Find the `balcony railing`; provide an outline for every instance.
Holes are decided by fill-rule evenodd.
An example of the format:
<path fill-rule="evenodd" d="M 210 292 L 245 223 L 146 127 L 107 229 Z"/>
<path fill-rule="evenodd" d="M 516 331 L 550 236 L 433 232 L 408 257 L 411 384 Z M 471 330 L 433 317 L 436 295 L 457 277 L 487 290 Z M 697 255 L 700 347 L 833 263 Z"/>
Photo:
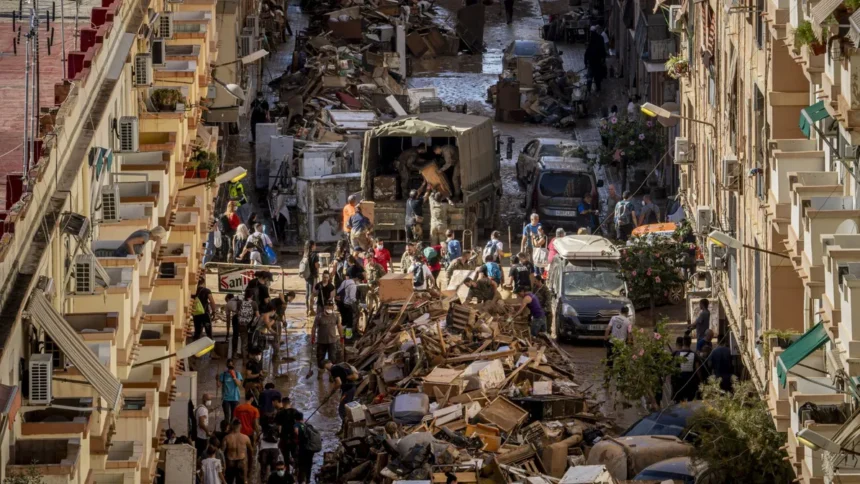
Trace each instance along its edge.
<path fill-rule="evenodd" d="M 838 328 L 842 318 L 842 289 L 840 285 L 850 263 L 860 263 L 860 235 L 835 234 L 822 237 L 822 242 L 824 246 L 824 278 L 825 284 L 822 299 L 823 319 L 832 339 L 838 339 L 839 332 Z"/>
<path fill-rule="evenodd" d="M 842 187 L 839 183 L 837 172 L 821 172 L 798 172 L 788 173 L 787 178 L 791 204 L 790 211 L 790 225 L 788 229 L 788 241 L 792 256 L 799 259 L 793 262 L 800 264 L 799 258 L 805 244 L 804 235 L 805 230 L 804 221 L 804 214 L 810 200 L 817 197 L 826 197 L 835 194 L 841 194 Z"/>
<path fill-rule="evenodd" d="M 79 472 L 81 448 L 81 439 L 72 439 L 18 439 L 10 449 L 11 454 L 6 467 L 7 475 L 27 475 L 34 463 L 37 472 L 41 475 L 42 484 L 84 484 L 79 477 Z"/>
<path fill-rule="evenodd" d="M 809 277 L 811 282 L 824 282 L 823 265 L 824 246 L 822 242 L 822 236 L 837 233 L 845 233 L 845 229 L 856 230 L 860 219 L 860 210 L 855 210 L 853 197 L 834 196 L 831 192 L 830 195 L 810 197 L 802 206 L 806 209 L 802 212 L 804 231 L 804 251 L 802 257 L 802 270 Z M 841 194 L 841 184 L 833 187 L 837 194 Z"/>
<path fill-rule="evenodd" d="M 769 148 L 771 152 L 773 161 L 770 176 L 771 183 L 769 196 L 772 210 L 775 216 L 785 218 L 790 217 L 789 210 L 789 205 L 791 201 L 789 178 L 788 174 L 792 172 L 819 172 L 825 170 L 825 156 L 823 151 L 818 150 L 814 140 L 797 139 L 777 140 L 769 142 Z"/>

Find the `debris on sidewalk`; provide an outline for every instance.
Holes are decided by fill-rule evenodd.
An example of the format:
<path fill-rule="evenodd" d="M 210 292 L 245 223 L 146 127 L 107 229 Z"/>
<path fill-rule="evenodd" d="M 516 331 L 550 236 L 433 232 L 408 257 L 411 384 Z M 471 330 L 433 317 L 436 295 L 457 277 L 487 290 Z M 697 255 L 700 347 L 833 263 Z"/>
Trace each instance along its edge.
<path fill-rule="evenodd" d="M 461 303 L 457 295 L 434 297 L 424 293 L 399 291 L 396 285 L 382 285 L 379 296 L 383 303 L 369 318 L 363 333 L 348 350 L 348 360 L 360 373 L 355 401 L 347 406 L 343 438 L 337 451 L 326 453 L 320 476 L 321 482 L 445 482 L 445 473 L 455 473 L 461 483 L 492 482 L 593 482 L 577 480 L 582 475 L 593 475 L 596 483 L 606 474 L 599 469 L 570 472 L 571 465 L 584 465 L 587 449 L 600 440 L 610 423 L 594 410 L 599 405 L 577 387 L 570 359 L 549 336 L 531 337 L 527 319 L 515 315 L 519 301 L 505 299 L 492 314 L 483 306 Z"/>

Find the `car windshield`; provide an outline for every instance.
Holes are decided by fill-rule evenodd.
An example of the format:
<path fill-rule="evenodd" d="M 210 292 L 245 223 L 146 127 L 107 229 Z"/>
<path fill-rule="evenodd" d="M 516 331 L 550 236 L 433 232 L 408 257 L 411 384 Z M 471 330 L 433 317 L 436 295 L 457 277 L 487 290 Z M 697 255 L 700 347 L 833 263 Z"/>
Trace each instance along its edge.
<path fill-rule="evenodd" d="M 599 269 L 595 270 L 574 270 L 565 272 L 563 279 L 563 288 L 565 296 L 597 296 L 618 297 L 623 295 L 624 285 L 619 275 L 615 270 Z"/>
<path fill-rule="evenodd" d="M 543 144 L 539 151 L 539 157 L 563 157 L 572 156 L 577 147 L 570 144 Z"/>
<path fill-rule="evenodd" d="M 580 198 L 592 192 L 592 182 L 590 177 L 586 174 L 581 173 L 559 172 L 553 172 L 549 173 L 544 173 L 541 177 L 539 185 L 540 191 L 543 196 L 548 197 Z"/>
<path fill-rule="evenodd" d="M 623 435 L 627 436 L 660 435 L 679 437 L 684 433 L 684 428 L 669 422 L 659 422 L 651 415 L 640 420 Z"/>

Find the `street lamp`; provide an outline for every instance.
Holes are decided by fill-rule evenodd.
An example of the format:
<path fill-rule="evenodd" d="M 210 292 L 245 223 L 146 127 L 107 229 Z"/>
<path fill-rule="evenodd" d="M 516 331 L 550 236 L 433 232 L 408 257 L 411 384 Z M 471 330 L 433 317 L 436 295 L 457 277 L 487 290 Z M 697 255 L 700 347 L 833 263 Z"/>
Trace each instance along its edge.
<path fill-rule="evenodd" d="M 854 451 L 843 447 L 839 444 L 810 429 L 803 429 L 796 433 L 796 437 L 799 443 L 813 450 L 825 451 L 832 454 L 845 453 L 855 455 L 860 455 L 860 453 Z"/>
<path fill-rule="evenodd" d="M 223 87 L 228 94 L 240 101 L 240 104 L 247 99 L 243 90 L 239 85 L 230 83 L 231 84 L 225 83 L 216 76 L 214 71 L 219 67 L 241 63 L 243 66 L 257 61 L 263 58 L 269 54 L 269 52 L 263 49 L 262 49 L 232 61 L 211 66 L 213 71 L 212 78 L 215 82 Z"/>
<path fill-rule="evenodd" d="M 263 58 L 269 54 L 269 52 L 263 49 L 251 53 L 248 55 L 232 61 L 219 64 L 212 66 L 214 68 L 220 67 L 233 64 L 240 63 L 244 65 L 254 62 Z"/>
<path fill-rule="evenodd" d="M 247 176 L 247 169 L 240 167 L 235 167 L 217 176 L 214 181 L 213 184 L 217 186 L 229 182 L 235 182 L 239 181 Z M 179 189 L 180 192 L 208 184 L 210 182 L 203 182 Z"/>
<path fill-rule="evenodd" d="M 200 357 L 210 352 L 215 347 L 215 342 L 211 339 L 207 337 L 203 337 L 185 346 L 176 352 L 171 354 L 150 360 L 134 364 L 132 368 L 143 366 L 158 362 L 175 356 L 180 359 L 185 359 L 192 356 Z"/>
<path fill-rule="evenodd" d="M 716 127 L 711 123 L 704 121 L 679 115 L 666 109 L 650 103 L 644 103 L 640 108 L 641 112 L 647 116 L 657 118 L 658 121 L 665 126 L 671 126 L 671 119 L 681 119 L 708 126 L 716 131 Z"/>
<path fill-rule="evenodd" d="M 729 235 L 719 231 L 712 231 L 708 236 L 708 240 L 718 245 L 727 247 L 738 250 L 744 248 L 752 250 L 757 252 L 761 252 L 780 257 L 789 258 L 789 256 L 757 247 L 742 243 L 741 241 Z"/>

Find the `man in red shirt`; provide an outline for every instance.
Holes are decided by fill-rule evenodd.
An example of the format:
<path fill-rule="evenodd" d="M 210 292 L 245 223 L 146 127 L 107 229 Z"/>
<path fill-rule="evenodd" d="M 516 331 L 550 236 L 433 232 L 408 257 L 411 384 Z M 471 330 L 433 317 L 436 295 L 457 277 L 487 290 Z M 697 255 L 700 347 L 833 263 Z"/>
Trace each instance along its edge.
<path fill-rule="evenodd" d="M 242 433 L 250 438 L 252 442 L 255 442 L 255 434 L 260 428 L 259 423 L 260 411 L 250 403 L 253 399 L 253 394 L 249 392 L 245 393 L 245 401 L 234 410 L 233 415 L 234 419 L 238 419 L 241 424 L 241 433 Z"/>
<path fill-rule="evenodd" d="M 379 239 L 376 245 L 373 258 L 383 269 L 385 273 L 389 273 L 389 265 L 391 260 L 391 256 L 389 251 L 384 246 L 383 240 Z"/>

